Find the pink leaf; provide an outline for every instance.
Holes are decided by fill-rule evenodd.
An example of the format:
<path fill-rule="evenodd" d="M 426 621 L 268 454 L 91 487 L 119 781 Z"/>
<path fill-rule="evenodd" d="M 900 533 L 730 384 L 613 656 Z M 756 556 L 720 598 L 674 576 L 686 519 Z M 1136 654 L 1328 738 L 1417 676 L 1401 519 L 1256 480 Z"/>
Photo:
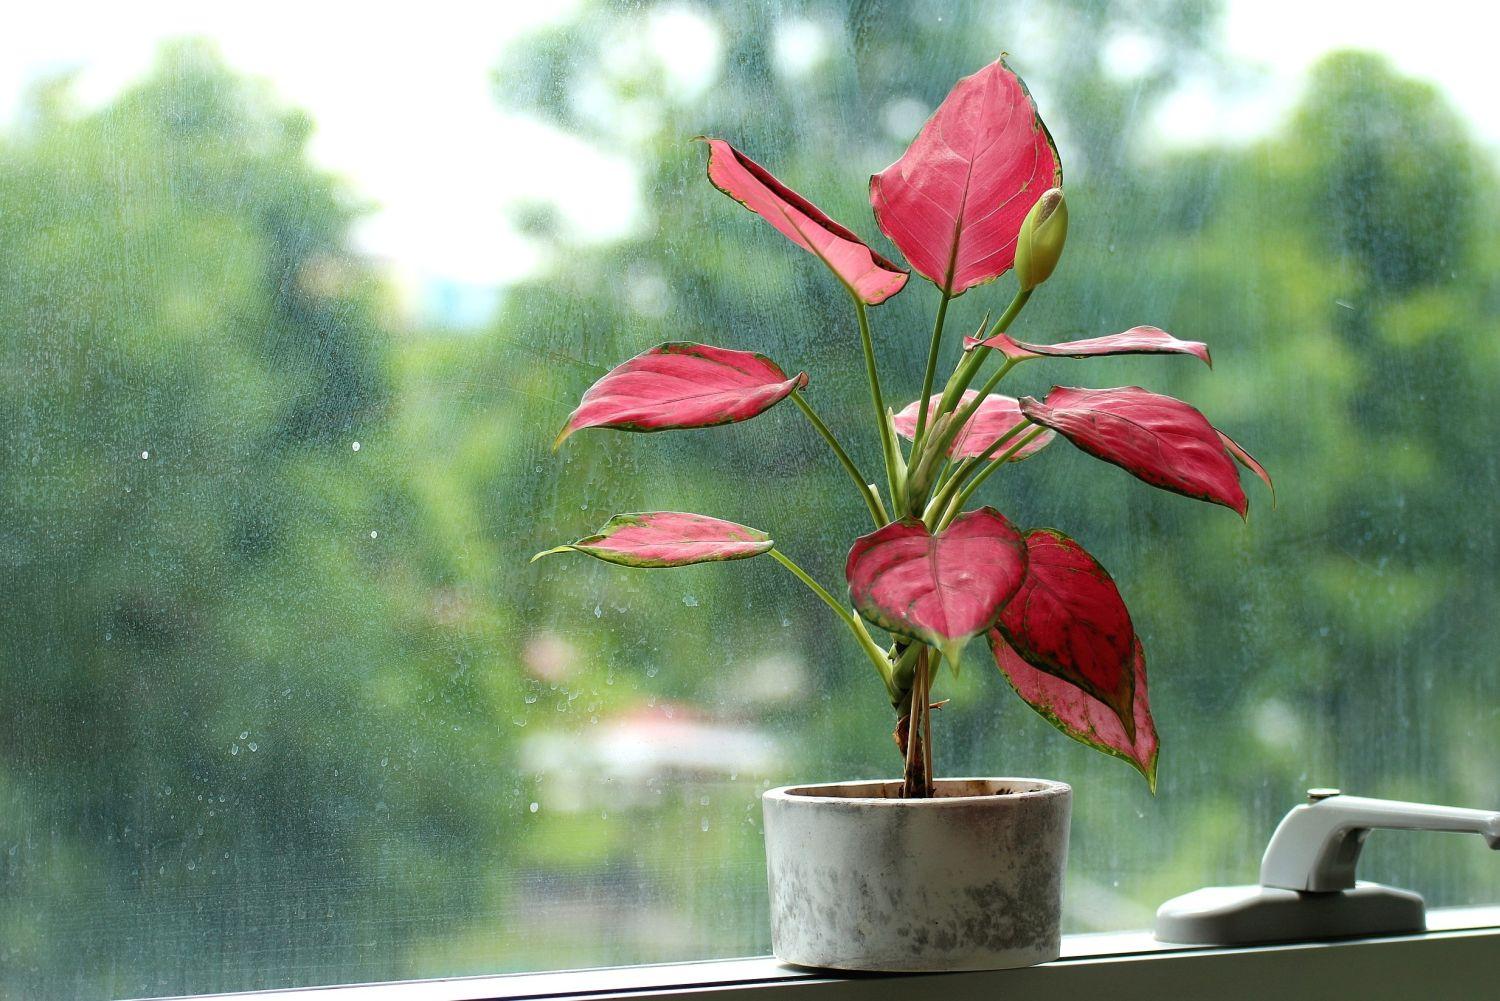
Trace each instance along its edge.
<path fill-rule="evenodd" d="M 675 341 L 654 347 L 613 369 L 587 391 L 554 443 L 554 449 L 575 431 L 587 428 L 607 428 L 638 432 L 701 428 L 743 421 L 760 414 L 808 383 L 805 372 L 790 379 L 772 360 L 755 353 Z"/>
<path fill-rule="evenodd" d="M 1019 229 L 1032 206 L 1049 188 L 1061 185 L 1062 174 L 1058 153 L 1022 81 L 1004 65 L 1003 58 L 958 82 L 899 161 L 871 178 L 871 201 L 878 224 L 917 272 L 953 296 L 998 277 L 1013 266 Z"/>
<path fill-rule="evenodd" d="M 1084 451 L 1123 468 L 1148 484 L 1190 497 L 1224 505 L 1245 517 L 1249 503 L 1239 482 L 1237 468 L 1215 430 L 1200 412 L 1184 402 L 1135 387 L 1096 389 L 1053 387 L 1044 403 L 1029 397 L 1020 400 L 1021 411 L 1034 422 L 1054 429 Z"/>
<path fill-rule="evenodd" d="M 1117 712 L 1129 736 L 1133 736 L 1132 704 L 1133 674 L 1130 661 L 1135 635 L 1129 612 L 1108 572 L 1074 540 L 1054 530 L 1034 530 L 1025 535 L 1028 550 L 1027 573 L 1024 583 L 1004 609 L 998 626 L 1013 649 L 1031 665 L 1079 688 Z"/>
<path fill-rule="evenodd" d="M 959 516 L 942 532 L 934 536 L 920 519 L 908 518 L 892 523 L 855 541 L 845 565 L 852 601 L 861 615 L 889 631 L 937 646 L 953 664 L 963 643 L 993 626 L 1005 603 L 1015 593 L 1025 575 L 1026 547 L 1018 531 L 999 512 L 987 507 Z"/>
<path fill-rule="evenodd" d="M 982 341 L 971 337 L 964 340 L 965 351 L 980 345 L 1001 351 L 1006 357 L 1018 360 L 1046 356 L 1082 358 L 1096 356 L 1173 353 L 1193 355 L 1212 367 L 1211 359 L 1206 343 L 1180 340 L 1153 326 L 1139 326 L 1121 333 L 1082 340 L 1051 344 L 1034 344 L 1016 341 L 1002 333 Z"/>
<path fill-rule="evenodd" d="M 879 304 L 899 292 L 910 277 L 908 273 L 871 250 L 857 235 L 830 219 L 822 211 L 724 140 L 703 138 L 709 147 L 708 178 L 717 188 L 763 218 L 784 235 L 822 260 L 855 296 L 868 305 Z"/>
<path fill-rule="evenodd" d="M 1276 505 L 1276 499 L 1275 488 L 1271 478 L 1265 468 L 1249 453 L 1227 435 L 1216 429 L 1219 438 L 1232 457 L 1250 470 L 1265 483 L 1271 493 L 1273 509 Z"/>
<path fill-rule="evenodd" d="M 1125 760 L 1143 774 L 1153 794 L 1156 789 L 1159 741 L 1150 710 L 1144 654 L 1138 638 L 1133 644 L 1131 660 L 1134 678 L 1132 711 L 1133 737 L 1129 734 L 1114 710 L 1068 682 L 1033 667 L 1009 646 L 998 630 L 992 630 L 987 636 L 998 667 L 1021 698 L 1054 726 L 1067 735 L 1094 748 Z"/>
<path fill-rule="evenodd" d="M 671 512 L 616 514 L 597 534 L 537 554 L 532 561 L 554 553 L 577 551 L 617 565 L 646 568 L 680 567 L 705 562 L 749 558 L 768 552 L 775 545 L 764 532 L 735 523 L 698 514 Z"/>
<path fill-rule="evenodd" d="M 982 455 L 1003 435 L 1023 420 L 1018 399 L 1000 394 L 991 394 L 982 402 L 969 422 L 957 435 L 946 452 L 955 459 Z M 904 438 L 911 439 L 915 432 L 920 401 L 914 401 L 894 417 L 894 429 Z M 1047 431 L 1023 447 L 1010 461 L 1020 461 L 1039 451 L 1054 439 L 1054 432 Z M 929 422 L 935 417 L 942 394 L 934 394 L 929 401 Z M 958 407 L 969 405 L 977 395 L 977 391 L 966 390 Z"/>

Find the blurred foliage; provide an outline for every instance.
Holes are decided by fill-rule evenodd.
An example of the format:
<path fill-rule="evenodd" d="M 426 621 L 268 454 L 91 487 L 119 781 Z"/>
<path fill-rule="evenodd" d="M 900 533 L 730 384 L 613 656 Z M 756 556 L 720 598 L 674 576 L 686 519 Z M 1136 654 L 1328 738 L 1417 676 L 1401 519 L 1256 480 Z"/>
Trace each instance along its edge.
<path fill-rule="evenodd" d="M 306 158 L 312 123 L 193 43 L 168 48 L 149 76 L 99 111 L 74 108 L 66 80 L 42 87 L 0 145 L 0 561 L 0 997 L 115 996 L 736 955 L 767 948 L 757 794 L 767 783 L 894 773 L 883 691 L 818 601 L 764 561 L 653 574 L 528 556 L 626 509 L 696 509 L 763 528 L 831 586 L 863 511 L 796 412 L 779 408 L 747 426 L 675 435 L 578 435 L 554 458 L 549 443 L 580 391 L 613 362 L 666 339 L 757 349 L 813 377 L 809 395 L 869 473 L 878 469 L 852 315 L 822 269 L 706 184 L 693 134 L 723 134 L 868 238 L 864 177 L 892 161 L 953 81 L 1008 48 L 1060 140 L 1074 226 L 1062 265 L 1025 313 L 1017 333 L 1041 341 L 1154 324 L 1213 345 L 1217 371 L 1171 359 L 1036 362 L 1007 391 L 1135 382 L 1191 400 L 1266 461 L 1281 487 L 1278 511 L 1256 492 L 1250 521 L 1152 490 L 1061 445 L 989 482 L 984 495 L 1020 522 L 1074 533 L 1115 573 L 1145 641 L 1164 749 L 1156 800 L 1126 767 L 1057 736 L 972 656 L 936 723 L 940 772 L 1061 776 L 1078 790 L 1068 912 L 1074 929 L 1140 925 L 1168 894 L 1251 878 L 1269 827 L 1307 784 L 1470 805 L 1500 805 L 1500 783 L 1484 741 L 1500 731 L 1495 495 L 1500 386 L 1495 173 L 1440 94 L 1366 53 L 1325 58 L 1285 128 L 1248 148 L 1169 152 L 1151 147 L 1150 110 L 1181 76 L 1215 66 L 1213 8 L 1151 0 L 1026 5 L 854 2 L 593 5 L 517 44 L 495 74 L 496 97 L 629 159 L 640 172 L 641 220 L 629 239 L 580 246 L 548 210 L 527 208 L 527 229 L 554 257 L 543 277 L 510 290 L 493 327 L 477 339 L 401 330 L 387 291 L 347 244 L 361 205 Z M 1376 838 L 1361 874 L 1423 889 L 1436 904 L 1500 900 L 1500 880 L 1481 846 Z M 643 780 L 616 735 L 626 726 L 696 725 L 712 746 L 770 737 L 776 752 L 759 770 L 657 762 Z M 918 282 L 872 316 L 891 401 L 915 395 L 936 293 Z M 685 10 L 717 28 L 718 65 L 705 82 L 673 77 L 651 34 Z M 1010 278 L 957 300 L 949 330 L 967 330 L 1010 297 Z M 1127 35 L 1158 56 L 1120 71 L 1107 43 Z M 822 41 L 789 60 L 788 36 Z"/>

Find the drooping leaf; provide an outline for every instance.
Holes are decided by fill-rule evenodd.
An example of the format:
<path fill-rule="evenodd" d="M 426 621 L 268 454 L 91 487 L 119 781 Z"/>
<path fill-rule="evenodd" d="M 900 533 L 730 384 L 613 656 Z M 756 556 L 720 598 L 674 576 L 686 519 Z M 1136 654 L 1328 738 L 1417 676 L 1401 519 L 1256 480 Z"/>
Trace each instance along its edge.
<path fill-rule="evenodd" d="M 1023 420 L 1018 399 L 1000 394 L 990 394 L 981 404 L 964 428 L 960 430 L 947 450 L 947 454 L 957 459 L 982 455 L 1003 435 Z M 914 401 L 894 417 L 894 427 L 903 438 L 911 439 L 915 432 L 920 401 Z M 1038 452 L 1054 439 L 1054 432 L 1046 431 L 1017 452 L 1010 461 L 1020 461 Z M 971 403 L 978 395 L 976 390 L 966 390 L 955 412 Z M 934 394 L 929 400 L 929 420 L 935 415 L 942 394 Z"/>
<path fill-rule="evenodd" d="M 575 431 L 587 428 L 606 428 L 637 432 L 703 428 L 743 421 L 760 414 L 808 383 L 805 372 L 790 378 L 777 364 L 759 354 L 685 342 L 671 342 L 654 347 L 613 369 L 588 389 L 554 444 L 554 449 Z"/>
<path fill-rule="evenodd" d="M 1131 711 L 1133 738 L 1126 730 L 1115 711 L 1087 693 L 1066 681 L 1034 667 L 1012 649 L 998 630 L 990 630 L 987 637 L 998 668 L 1021 698 L 1060 731 L 1076 740 L 1128 762 L 1145 777 L 1152 792 L 1156 790 L 1159 740 L 1150 710 L 1145 660 L 1139 639 L 1132 646 L 1133 700 Z"/>
<path fill-rule="evenodd" d="M 992 280 L 1013 266 L 1020 228 L 1029 210 L 1048 189 L 1061 184 L 1062 174 L 1058 152 L 1023 82 L 1000 59 L 958 82 L 900 159 L 871 179 L 871 201 L 878 224 L 917 272 L 953 296 Z"/>
<path fill-rule="evenodd" d="M 763 218 L 792 241 L 817 256 L 855 296 L 868 305 L 879 304 L 899 292 L 910 277 L 907 272 L 870 249 L 857 235 L 835 222 L 805 198 L 786 186 L 768 171 L 724 140 L 704 138 L 709 147 L 708 178 L 717 188 Z"/>
<path fill-rule="evenodd" d="M 1036 344 L 1017 341 L 1002 333 L 981 341 L 975 338 L 965 338 L 964 347 L 968 351 L 980 345 L 1000 351 L 1008 358 L 1020 360 L 1046 356 L 1081 358 L 1099 356 L 1175 353 L 1193 355 L 1212 368 L 1212 362 L 1207 345 L 1201 342 L 1181 340 L 1153 326 L 1139 326 L 1117 334 L 1053 344 Z"/>
<path fill-rule="evenodd" d="M 853 605 L 866 619 L 894 633 L 937 646 L 954 665 L 963 643 L 993 626 L 1005 604 L 1018 589 L 1025 574 L 1026 547 L 1018 531 L 999 512 L 987 507 L 959 516 L 943 532 L 933 535 L 919 518 L 905 518 L 856 540 L 845 566 Z"/>
<path fill-rule="evenodd" d="M 1269 474 L 1259 461 L 1230 437 L 1222 432 L 1216 429 L 1219 438 L 1232 457 L 1243 465 L 1265 483 L 1271 493 L 1273 509 L 1276 505 L 1276 498 L 1275 487 Z"/>
<path fill-rule="evenodd" d="M 749 558 L 768 552 L 775 545 L 766 533 L 743 525 L 698 514 L 674 512 L 649 512 L 614 515 L 597 534 L 536 554 L 532 562 L 544 556 L 567 551 L 577 551 L 616 565 L 644 568 L 680 567 L 706 562 Z"/>
<path fill-rule="evenodd" d="M 1245 517 L 1249 504 L 1238 478 L 1237 468 L 1216 431 L 1200 412 L 1187 403 L 1136 387 L 1093 389 L 1053 387 L 1043 403 L 1029 397 L 1020 400 L 1021 411 L 1031 420 L 1059 432 L 1084 451 L 1123 468 L 1148 484 L 1176 493 L 1226 506 Z"/>
<path fill-rule="evenodd" d="M 1102 566 L 1074 540 L 1054 530 L 1042 529 L 1025 533 L 1028 555 L 1026 576 L 1020 589 L 1005 607 L 998 625 L 1012 648 L 1031 665 L 1080 688 L 1118 713 L 1128 736 L 1134 737 L 1132 713 L 1133 673 L 1130 662 L 1135 636 L 1129 612 L 1112 578 Z"/>

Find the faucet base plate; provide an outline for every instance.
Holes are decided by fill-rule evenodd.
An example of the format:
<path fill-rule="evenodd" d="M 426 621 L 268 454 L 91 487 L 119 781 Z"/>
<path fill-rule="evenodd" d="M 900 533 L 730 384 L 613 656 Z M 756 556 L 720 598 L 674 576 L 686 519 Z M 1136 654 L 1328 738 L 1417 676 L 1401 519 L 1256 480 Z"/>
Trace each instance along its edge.
<path fill-rule="evenodd" d="M 1203 945 L 1239 945 L 1422 932 L 1426 927 L 1424 900 L 1417 893 L 1368 882 L 1358 882 L 1353 889 L 1331 892 L 1305 892 L 1260 886 L 1208 887 L 1169 900 L 1158 909 L 1154 937 L 1163 942 Z"/>

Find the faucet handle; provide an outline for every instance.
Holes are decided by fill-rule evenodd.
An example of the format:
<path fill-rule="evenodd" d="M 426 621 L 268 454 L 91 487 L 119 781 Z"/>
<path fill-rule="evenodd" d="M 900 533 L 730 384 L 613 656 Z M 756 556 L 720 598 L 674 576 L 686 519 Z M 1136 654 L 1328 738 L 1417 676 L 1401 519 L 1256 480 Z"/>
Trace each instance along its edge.
<path fill-rule="evenodd" d="M 1305 892 L 1328 892 L 1352 889 L 1355 885 L 1355 869 L 1365 838 L 1372 829 L 1424 830 L 1481 834 L 1492 849 L 1500 850 L 1500 812 L 1488 811 L 1342 795 L 1338 790 L 1318 789 L 1308 791 L 1310 802 L 1291 809 L 1274 831 L 1262 860 L 1260 885 Z"/>

